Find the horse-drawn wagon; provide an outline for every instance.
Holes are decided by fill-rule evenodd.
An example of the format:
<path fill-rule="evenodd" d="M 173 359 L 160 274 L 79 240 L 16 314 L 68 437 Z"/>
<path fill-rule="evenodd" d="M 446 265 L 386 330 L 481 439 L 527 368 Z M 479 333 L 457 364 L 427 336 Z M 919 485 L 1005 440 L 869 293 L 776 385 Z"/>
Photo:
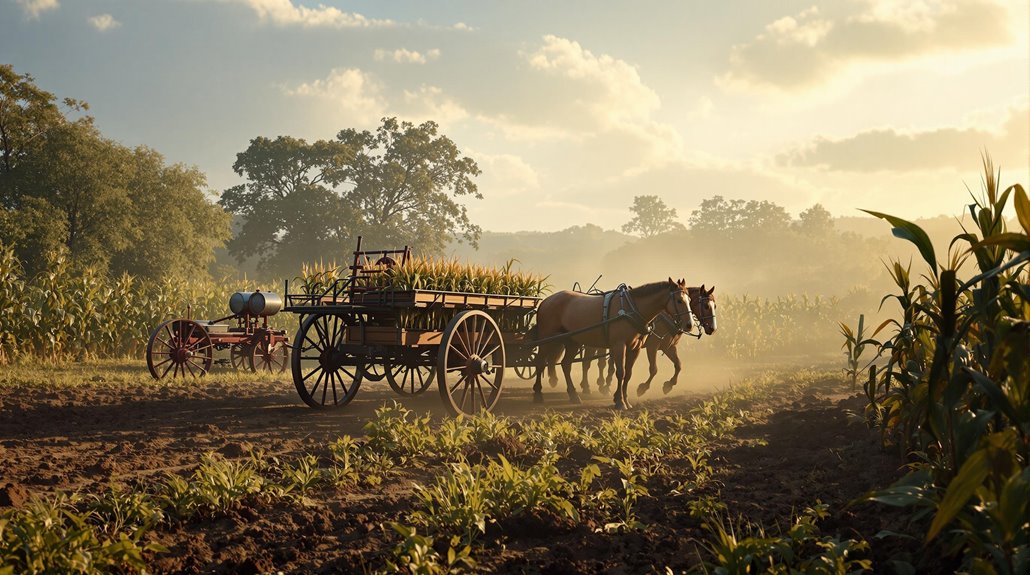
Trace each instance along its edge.
<path fill-rule="evenodd" d="M 342 407 L 353 399 L 363 380 L 385 378 L 395 391 L 406 396 L 420 394 L 436 382 L 445 407 L 454 414 L 471 414 L 491 410 L 500 398 L 506 367 L 531 365 L 532 357 L 521 352 L 517 344 L 524 340 L 540 298 L 531 296 L 421 289 L 399 290 L 380 287 L 377 275 L 394 273 L 396 266 L 403 266 L 411 256 L 410 249 L 361 251 L 360 239 L 348 277 L 336 280 L 324 291 L 308 293 L 287 293 L 285 311 L 300 315 L 300 327 L 295 336 L 291 364 L 294 383 L 304 403 L 316 408 Z M 432 321 L 412 322 L 415 316 Z"/>
<path fill-rule="evenodd" d="M 212 364 L 212 350 L 229 349 L 232 366 L 281 372 L 289 361 L 295 386 L 304 403 L 315 408 L 341 408 L 353 400 L 363 381 L 386 381 L 400 395 L 419 395 L 436 383 L 445 407 L 452 413 L 470 415 L 494 409 L 500 397 L 507 367 L 526 380 L 535 378 L 534 399 L 542 402 L 541 371 L 551 366 L 552 385 L 557 381 L 553 368 L 560 356 L 570 400 L 579 401 L 569 371 L 573 362 L 589 362 L 603 357 L 611 350 L 618 387 L 614 399 L 617 407 L 629 408 L 625 383 L 658 315 L 664 312 L 680 331 L 692 328 L 694 313 L 703 316 L 702 306 L 709 309 L 704 331 L 714 331 L 714 301 L 703 288 L 688 288 L 683 281 L 662 281 L 633 288 L 623 285 L 609 292 L 589 293 L 563 290 L 545 299 L 539 297 L 542 281 L 527 290 L 526 278 L 506 268 L 499 283 L 480 282 L 474 277 L 463 279 L 469 290 L 430 289 L 416 277 L 414 282 L 394 281 L 416 271 L 409 249 L 362 251 L 360 237 L 348 275 L 322 286 L 304 283 L 300 293 L 291 293 L 287 281 L 284 299 L 268 292 L 237 293 L 229 300 L 233 315 L 215 321 L 199 321 L 188 317 L 166 321 L 154 331 L 147 348 L 148 367 L 155 378 L 207 374 Z M 299 327 L 289 347 L 285 330 L 271 329 L 267 318 L 281 310 L 298 315 Z M 225 322 L 235 318 L 235 328 Z"/>

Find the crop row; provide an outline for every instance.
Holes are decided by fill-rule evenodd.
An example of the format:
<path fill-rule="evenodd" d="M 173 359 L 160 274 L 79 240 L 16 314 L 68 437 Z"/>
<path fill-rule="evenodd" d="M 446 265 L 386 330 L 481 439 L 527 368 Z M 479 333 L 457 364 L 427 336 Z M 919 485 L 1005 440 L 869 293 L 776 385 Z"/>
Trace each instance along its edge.
<path fill-rule="evenodd" d="M 527 515 L 553 517 L 614 535 L 647 528 L 637 513 L 639 502 L 658 488 L 682 498 L 710 536 L 702 543 L 707 562 L 697 570 L 743 572 L 775 565 L 802 573 L 821 573 L 820 565 L 843 565 L 850 573 L 870 568 L 867 561 L 855 557 L 865 543 L 820 536 L 814 522 L 825 510 L 821 505 L 800 515 L 791 527 L 776 536 L 729 518 L 724 507 L 711 493 L 717 489 L 710 460 L 713 443 L 750 418 L 746 408 L 770 389 L 764 384 L 740 384 L 676 416 L 654 418 L 645 413 L 594 420 L 581 416 L 550 413 L 538 419 L 517 420 L 490 416 L 446 420 L 438 425 L 397 405 L 382 407 L 366 426 L 364 438 L 341 437 L 323 451 L 286 460 L 255 453 L 235 461 L 208 454 L 193 471 L 90 494 L 60 495 L 0 514 L 0 573 L 76 572 L 81 573 L 143 572 L 152 558 L 168 551 L 147 534 L 216 518 L 243 505 L 277 501 L 308 503 L 309 497 L 335 489 L 351 493 L 357 485 L 371 489 L 395 476 L 399 468 L 440 467 L 442 472 L 413 489 L 410 511 L 390 525 L 397 545 L 366 561 L 381 573 L 458 573 L 474 570 L 485 554 L 486 533 L 502 533 L 511 521 Z M 583 450 L 591 455 L 583 464 Z"/>
<path fill-rule="evenodd" d="M 898 290 L 883 299 L 897 304 L 899 315 L 870 330 L 861 320 L 856 328 L 841 324 L 849 361 L 847 371 L 856 382 L 865 378 L 868 422 L 882 432 L 884 442 L 912 455 L 911 472 L 897 484 L 872 496 L 882 503 L 909 508 L 926 529 L 926 541 L 940 544 L 945 553 L 958 559 L 964 572 L 1014 574 L 1030 572 L 1030 311 L 1030 199 L 1018 183 L 1002 191 L 990 162 L 985 160 L 984 193 L 967 208 L 976 225 L 953 239 L 948 261 L 939 261 L 926 233 L 916 225 L 890 215 L 870 212 L 892 224 L 895 235 L 915 243 L 926 265 L 919 277 L 913 274 L 910 266 L 891 261 L 889 269 Z M 1011 197 L 1019 229 L 1008 230 L 1005 212 Z M 957 274 L 966 260 L 971 260 L 973 277 L 963 280 Z M 876 349 L 874 361 L 864 362 L 863 350 Z M 874 338 L 890 328 L 890 336 L 881 341 Z M 873 362 L 886 356 L 886 366 Z"/>

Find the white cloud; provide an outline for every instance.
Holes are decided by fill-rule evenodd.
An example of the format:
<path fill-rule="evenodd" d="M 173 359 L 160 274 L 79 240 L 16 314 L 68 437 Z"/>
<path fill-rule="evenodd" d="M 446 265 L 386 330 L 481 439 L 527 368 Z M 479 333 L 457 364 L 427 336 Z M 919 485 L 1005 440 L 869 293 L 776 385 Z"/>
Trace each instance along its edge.
<path fill-rule="evenodd" d="M 463 22 L 457 22 L 450 27 L 455 30 L 466 31 L 474 31 L 475 28 Z"/>
<path fill-rule="evenodd" d="M 248 7 L 255 12 L 261 21 L 267 21 L 279 26 L 289 26 L 343 28 L 384 27 L 394 26 L 396 22 L 386 19 L 370 19 L 358 13 L 346 12 L 334 7 L 321 4 L 313 8 L 295 5 L 292 0 L 229 0 Z"/>
<path fill-rule="evenodd" d="M 386 112 L 386 103 L 382 87 L 376 79 L 362 70 L 354 68 L 338 68 L 332 70 L 326 78 L 303 83 L 285 90 L 290 96 L 315 100 L 329 107 L 329 113 L 340 118 L 367 125 L 376 123 Z"/>
<path fill-rule="evenodd" d="M 528 63 L 535 69 L 579 82 L 587 89 L 577 96 L 577 103 L 582 104 L 592 120 L 608 127 L 649 118 L 660 106 L 660 99 L 655 91 L 643 84 L 635 67 L 624 61 L 605 54 L 596 55 L 585 49 L 576 41 L 549 35 L 544 37 L 544 45 L 527 56 Z"/>
<path fill-rule="evenodd" d="M 400 105 L 396 111 L 399 115 L 416 122 L 432 120 L 444 127 L 469 117 L 468 111 L 453 99 L 444 93 L 439 87 L 424 85 L 414 91 L 404 90 Z"/>
<path fill-rule="evenodd" d="M 392 61 L 398 63 L 423 64 L 438 59 L 441 53 L 440 49 L 431 49 L 425 52 L 414 51 L 402 48 L 393 50 L 377 49 L 373 52 L 375 61 Z"/>
<path fill-rule="evenodd" d="M 904 172 L 947 169 L 965 165 L 981 151 L 991 154 L 997 164 L 1012 167 L 1025 167 L 1030 149 L 1030 114 L 1025 106 L 1009 110 L 1008 117 L 995 133 L 979 128 L 945 127 L 921 132 L 906 132 L 888 128 L 866 131 L 841 139 L 818 138 L 804 147 L 792 150 L 779 156 L 777 160 L 785 166 L 814 167 L 835 171 L 868 173 L 887 171 Z"/>
<path fill-rule="evenodd" d="M 121 23 L 110 14 L 105 13 L 88 18 L 88 22 L 99 31 L 103 32 L 120 27 Z"/>
<path fill-rule="evenodd" d="M 821 84 L 847 75 L 857 69 L 893 65 L 937 54 L 952 54 L 1001 46 L 1011 43 L 1010 7 L 995 0 L 852 0 L 843 10 L 831 15 L 813 7 L 794 15 L 780 18 L 767 25 L 752 41 L 732 46 L 728 70 L 717 80 L 722 86 L 737 88 L 773 88 L 779 90 L 796 90 Z"/>
<path fill-rule="evenodd" d="M 465 155 L 475 160 L 477 164 L 482 171 L 482 175 L 477 179 L 477 184 L 481 192 L 488 197 L 495 198 L 511 197 L 533 192 L 540 189 L 540 180 L 539 175 L 534 168 L 521 157 L 513 154 L 490 154 L 467 148 Z"/>
<path fill-rule="evenodd" d="M 38 19 L 42 13 L 49 11 L 53 11 L 59 8 L 59 0 L 15 0 L 21 7 L 27 17 L 33 19 Z"/>

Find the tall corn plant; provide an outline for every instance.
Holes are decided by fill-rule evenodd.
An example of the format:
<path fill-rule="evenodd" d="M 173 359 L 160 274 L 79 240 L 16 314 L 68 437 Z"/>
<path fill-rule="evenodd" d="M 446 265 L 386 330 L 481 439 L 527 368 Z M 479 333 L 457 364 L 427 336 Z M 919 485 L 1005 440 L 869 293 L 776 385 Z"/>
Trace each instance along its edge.
<path fill-rule="evenodd" d="M 882 348 L 890 354 L 887 366 L 879 373 L 870 405 L 886 438 L 915 453 L 914 471 L 891 488 L 872 494 L 870 498 L 887 504 L 922 508 L 920 515 L 932 516 L 926 535 L 928 542 L 943 536 L 946 550 L 960 555 L 966 568 L 974 572 L 1012 574 L 1030 572 L 1030 468 L 1026 465 L 1030 452 L 1030 280 L 1026 266 L 1030 258 L 1030 201 L 1019 183 L 1002 191 L 990 161 L 985 159 L 984 193 L 968 206 L 976 226 L 955 237 L 951 245 L 965 248 L 953 254 L 946 265 L 939 264 L 927 234 L 915 224 L 880 212 L 868 212 L 891 223 L 894 235 L 914 243 L 927 266 L 922 283 L 913 285 L 908 271 L 895 262 L 891 274 L 902 293 L 889 295 L 901 305 L 902 321 L 894 320 L 895 334 Z M 1004 213 L 1011 197 L 1021 230 L 1007 231 Z M 962 282 L 957 272 L 966 257 L 976 262 L 976 276 Z"/>

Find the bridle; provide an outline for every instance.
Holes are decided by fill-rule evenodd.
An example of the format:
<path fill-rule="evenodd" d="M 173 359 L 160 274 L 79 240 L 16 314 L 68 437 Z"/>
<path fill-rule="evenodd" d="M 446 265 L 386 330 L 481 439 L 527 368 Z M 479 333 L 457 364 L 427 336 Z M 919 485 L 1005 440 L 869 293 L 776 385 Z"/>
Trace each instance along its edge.
<path fill-rule="evenodd" d="M 701 315 L 699 318 L 699 326 L 702 330 L 707 321 L 710 320 L 710 325 L 715 325 L 715 319 L 716 315 L 710 304 L 711 300 L 710 295 L 702 291 L 699 302 L 701 308 Z"/>
<path fill-rule="evenodd" d="M 675 314 L 670 316 L 673 322 L 673 327 L 680 333 L 688 333 L 688 330 L 683 329 L 682 317 L 687 316 L 691 319 L 690 323 L 693 324 L 694 315 L 690 308 L 689 303 L 683 301 L 675 296 L 678 294 L 688 293 L 677 289 L 678 290 L 670 290 L 669 297 L 673 302 L 672 307 L 676 311 L 681 305 L 685 307 L 685 311 L 681 312 L 677 311 Z"/>

